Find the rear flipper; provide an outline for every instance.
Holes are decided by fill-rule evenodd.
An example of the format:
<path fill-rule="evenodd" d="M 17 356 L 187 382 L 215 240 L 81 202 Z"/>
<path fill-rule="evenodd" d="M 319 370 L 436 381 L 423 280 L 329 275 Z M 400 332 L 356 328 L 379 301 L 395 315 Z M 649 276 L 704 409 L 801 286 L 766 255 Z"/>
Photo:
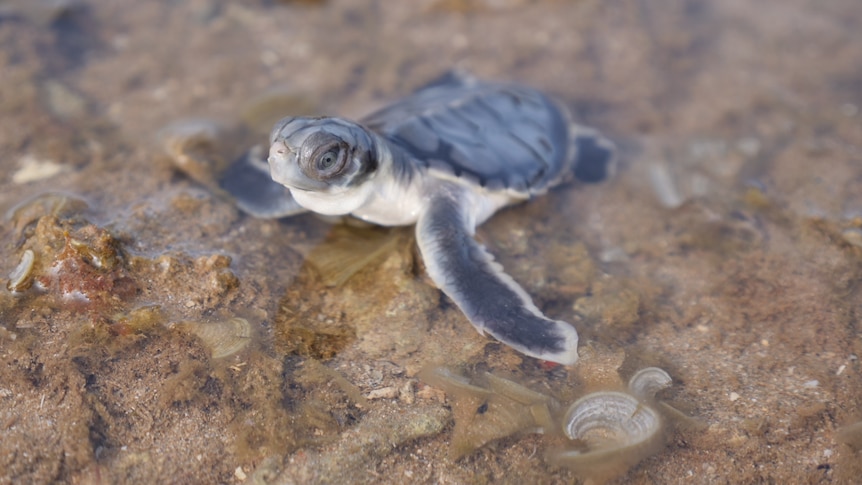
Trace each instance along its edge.
<path fill-rule="evenodd" d="M 571 127 L 572 142 L 575 153 L 575 161 L 574 174 L 576 179 L 585 183 L 598 183 L 610 178 L 616 170 L 616 149 L 613 143 L 595 130 L 576 125 Z"/>
<path fill-rule="evenodd" d="M 568 365 L 576 362 L 578 337 L 575 328 L 567 323 L 546 318 L 533 303 L 527 294 L 502 268 L 485 249 L 472 238 L 475 225 L 467 211 L 470 207 L 460 199 L 458 189 L 435 196 L 419 220 L 417 226 L 417 239 L 428 273 L 440 289 L 454 301 L 480 333 L 488 333 L 505 344 L 527 355 L 541 359 Z"/>
<path fill-rule="evenodd" d="M 260 218 L 279 218 L 293 215 L 306 211 L 294 199 L 286 187 L 272 180 L 267 162 L 260 155 L 260 149 L 252 149 L 237 160 L 222 174 L 219 185 L 234 197 L 239 208 L 250 215 Z"/>

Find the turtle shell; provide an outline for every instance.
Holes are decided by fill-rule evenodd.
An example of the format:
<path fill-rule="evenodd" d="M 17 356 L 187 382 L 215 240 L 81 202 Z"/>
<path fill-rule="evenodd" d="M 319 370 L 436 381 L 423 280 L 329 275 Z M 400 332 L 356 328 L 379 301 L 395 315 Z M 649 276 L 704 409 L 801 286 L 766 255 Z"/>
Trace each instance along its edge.
<path fill-rule="evenodd" d="M 407 153 L 414 162 L 422 166 L 469 181 L 491 190 L 509 189 L 526 195 L 542 191 L 571 173 L 572 158 L 568 116 L 558 104 L 543 94 L 526 86 L 482 82 L 464 73 L 450 73 L 420 89 L 410 96 L 364 118 L 361 122 Z"/>

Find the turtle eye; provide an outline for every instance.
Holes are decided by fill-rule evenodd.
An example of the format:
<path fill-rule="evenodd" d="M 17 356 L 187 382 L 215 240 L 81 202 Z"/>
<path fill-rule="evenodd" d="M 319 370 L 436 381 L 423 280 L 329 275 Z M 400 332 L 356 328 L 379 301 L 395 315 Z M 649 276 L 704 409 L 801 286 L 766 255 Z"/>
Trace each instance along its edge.
<path fill-rule="evenodd" d="M 330 169 L 335 166 L 338 161 L 339 157 L 339 150 L 333 149 L 326 152 L 320 156 L 317 162 L 317 168 L 322 171 L 326 171 Z"/>
<path fill-rule="evenodd" d="M 312 154 L 307 163 L 309 168 L 308 175 L 319 180 L 327 180 L 337 176 L 342 172 L 347 164 L 347 151 L 342 142 L 322 146 Z"/>
<path fill-rule="evenodd" d="M 322 182 L 331 183 L 337 179 L 348 169 L 350 161 L 350 146 L 342 139 L 330 133 L 321 130 L 311 134 L 303 143 L 298 161 L 301 169 L 306 176 Z"/>

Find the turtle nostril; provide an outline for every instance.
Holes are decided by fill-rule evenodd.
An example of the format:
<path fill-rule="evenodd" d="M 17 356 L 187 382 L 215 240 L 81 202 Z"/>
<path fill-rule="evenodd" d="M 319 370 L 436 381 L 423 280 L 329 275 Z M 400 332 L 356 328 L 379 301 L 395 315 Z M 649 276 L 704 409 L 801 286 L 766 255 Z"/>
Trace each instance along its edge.
<path fill-rule="evenodd" d="M 270 148 L 270 155 L 284 156 L 290 152 L 290 150 L 286 143 L 280 140 L 273 142 Z"/>

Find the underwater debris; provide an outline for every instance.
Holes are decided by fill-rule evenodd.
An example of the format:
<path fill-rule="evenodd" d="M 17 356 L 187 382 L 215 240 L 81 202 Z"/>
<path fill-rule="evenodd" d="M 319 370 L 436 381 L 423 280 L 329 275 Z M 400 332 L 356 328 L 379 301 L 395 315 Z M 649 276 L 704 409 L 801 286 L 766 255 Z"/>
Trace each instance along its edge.
<path fill-rule="evenodd" d="M 316 450 L 301 450 L 286 460 L 284 469 L 278 477 L 266 483 L 337 483 L 398 482 L 392 477 L 382 478 L 378 475 L 363 475 L 361 471 L 373 471 L 374 464 L 393 453 L 403 450 L 407 444 L 416 440 L 437 435 L 444 429 L 447 423 L 447 410 L 441 405 L 409 406 L 396 412 L 384 407 L 373 409 L 355 426 L 343 432 L 335 444 Z M 416 481 L 406 477 L 402 482 L 411 483 Z"/>
<path fill-rule="evenodd" d="M 858 421 L 854 423 L 843 427 L 838 430 L 837 435 L 838 441 L 845 443 L 855 450 L 862 450 L 862 421 Z"/>
<path fill-rule="evenodd" d="M 384 259 L 388 255 L 403 248 L 412 248 L 412 242 L 413 232 L 389 228 L 383 229 L 372 227 L 367 228 L 344 225 L 339 225 L 332 228 L 330 235 L 325 242 L 314 248 L 308 256 L 307 261 L 319 274 L 322 282 L 329 287 L 339 287 L 349 280 L 352 276 L 367 267 Z"/>
<path fill-rule="evenodd" d="M 19 203 L 7 211 L 5 215 L 5 220 L 11 223 L 16 238 L 21 237 L 27 227 L 32 227 L 42 216 L 52 216 L 63 219 L 68 218 L 74 214 L 86 211 L 89 205 L 85 200 L 75 195 L 61 192 L 44 192 L 28 198 Z"/>
<path fill-rule="evenodd" d="M 854 227 L 848 228 L 842 231 L 841 235 L 844 241 L 850 245 L 858 247 L 862 247 L 862 229 Z"/>
<path fill-rule="evenodd" d="M 120 312 L 113 315 L 96 318 L 92 323 L 75 328 L 69 338 L 69 343 L 76 357 L 91 356 L 105 351 L 110 355 L 117 355 L 128 350 L 130 346 L 158 335 L 164 331 L 163 325 L 165 317 L 161 307 L 157 305 L 145 305 L 126 312 Z"/>
<path fill-rule="evenodd" d="M 564 435 L 567 442 L 561 449 L 551 449 L 546 460 L 555 465 L 572 469 L 577 474 L 601 481 L 623 473 L 645 458 L 661 449 L 665 430 L 663 415 L 669 412 L 671 419 L 679 419 L 676 409 L 655 400 L 655 393 L 670 386 L 671 378 L 664 370 L 652 367 L 642 369 L 634 374 L 625 390 L 605 390 L 593 392 L 581 397 L 564 411 L 556 398 L 540 393 L 507 379 L 487 373 L 478 377 L 486 384 L 480 386 L 444 367 L 436 367 L 420 371 L 420 378 L 430 385 L 442 388 L 449 394 L 455 423 L 450 451 L 454 460 L 462 457 L 492 441 L 524 432 L 532 432 L 555 436 Z"/>
<path fill-rule="evenodd" d="M 259 133 L 267 136 L 273 127 L 278 121 L 286 116 L 308 116 L 320 112 L 319 104 L 314 98 L 314 93 L 302 92 L 287 86 L 280 86 L 267 91 L 247 102 L 240 110 L 240 116 L 244 124 L 254 133 Z"/>
<path fill-rule="evenodd" d="M 169 157 L 175 168 L 193 180 L 212 190 L 217 194 L 222 193 L 217 181 L 217 174 L 221 173 L 227 166 L 220 140 L 226 136 L 226 130 L 217 123 L 208 119 L 181 120 L 170 124 L 159 131 L 158 138 L 165 152 Z"/>
<path fill-rule="evenodd" d="M 301 271 L 296 284 L 290 287 L 280 301 L 273 323 L 275 348 L 281 353 L 298 355 L 316 360 L 328 360 L 337 355 L 357 338 L 356 328 L 346 320 L 343 314 L 330 317 L 322 316 L 322 291 L 308 290 L 315 287 L 309 271 Z"/>
<path fill-rule="evenodd" d="M 493 383 L 486 388 L 473 385 L 465 378 L 444 367 L 424 369 L 419 374 L 420 378 L 430 385 L 440 387 L 449 394 L 452 400 L 451 406 L 455 424 L 451 441 L 450 454 L 453 460 L 463 457 L 490 442 L 523 432 L 541 432 L 548 425 L 545 421 L 551 414 L 547 407 L 551 402 L 549 398 L 505 379 L 494 377 L 490 378 Z M 515 396 L 521 399 L 514 399 L 510 396 Z M 546 408 L 534 410 L 530 408 L 542 408 Z"/>
<path fill-rule="evenodd" d="M 253 332 L 250 323 L 245 318 L 234 317 L 226 320 L 211 322 L 185 321 L 172 324 L 170 328 L 175 328 L 189 332 L 197 336 L 206 346 L 210 350 L 212 359 L 219 359 L 231 356 L 243 350 L 250 342 L 253 336 Z"/>

